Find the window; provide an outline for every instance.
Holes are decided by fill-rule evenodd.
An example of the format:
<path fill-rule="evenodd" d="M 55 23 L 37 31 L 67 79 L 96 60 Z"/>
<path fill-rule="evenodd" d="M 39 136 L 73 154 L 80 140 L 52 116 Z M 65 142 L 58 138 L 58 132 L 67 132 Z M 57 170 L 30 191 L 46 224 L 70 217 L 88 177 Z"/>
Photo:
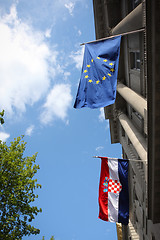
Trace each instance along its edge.
<path fill-rule="evenodd" d="M 151 240 L 155 240 L 155 236 L 152 234 Z"/>
<path fill-rule="evenodd" d="M 132 7 L 133 9 L 137 7 L 141 2 L 141 0 L 132 0 Z"/>
<path fill-rule="evenodd" d="M 140 52 L 138 51 L 136 52 L 130 52 L 130 59 L 131 69 L 135 69 L 140 70 Z"/>
<path fill-rule="evenodd" d="M 133 109 L 132 111 L 141 122 L 143 119 L 141 115 Z"/>
<path fill-rule="evenodd" d="M 132 121 L 133 123 L 136 127 L 141 133 L 143 136 L 144 134 L 144 120 L 140 114 L 133 109 L 131 115 Z"/>

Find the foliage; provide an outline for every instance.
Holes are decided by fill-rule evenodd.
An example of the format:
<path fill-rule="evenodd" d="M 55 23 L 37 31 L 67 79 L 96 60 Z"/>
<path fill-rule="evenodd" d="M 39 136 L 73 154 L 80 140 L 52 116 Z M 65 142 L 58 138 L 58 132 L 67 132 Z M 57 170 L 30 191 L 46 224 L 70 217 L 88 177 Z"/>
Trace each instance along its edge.
<path fill-rule="evenodd" d="M 51 240 L 55 240 L 54 236 L 53 236 L 49 239 Z M 43 236 L 42 240 L 45 240 L 45 237 Z"/>
<path fill-rule="evenodd" d="M 33 203 L 38 196 L 33 193 L 35 189 L 41 187 L 41 185 L 37 183 L 37 179 L 33 178 L 40 166 L 35 164 L 37 153 L 30 157 L 23 157 L 24 152 L 26 147 L 26 142 L 24 142 L 20 136 L 11 143 L 9 147 L 4 143 L 0 142 L 0 239 L 11 240 L 22 239 L 22 237 L 26 235 L 37 234 L 41 231 L 33 227 L 30 223 L 41 210 L 34 206 L 33 207 Z"/>
<path fill-rule="evenodd" d="M 4 113 L 4 109 L 1 113 L 0 111 L 0 123 L 3 124 L 4 124 L 4 117 L 3 119 Z"/>

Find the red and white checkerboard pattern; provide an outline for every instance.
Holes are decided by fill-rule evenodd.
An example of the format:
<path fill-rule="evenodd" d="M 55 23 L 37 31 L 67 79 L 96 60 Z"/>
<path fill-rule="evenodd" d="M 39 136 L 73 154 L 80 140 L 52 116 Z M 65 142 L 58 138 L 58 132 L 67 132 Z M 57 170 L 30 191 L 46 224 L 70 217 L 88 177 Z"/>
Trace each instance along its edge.
<path fill-rule="evenodd" d="M 109 179 L 108 188 L 108 192 L 119 193 L 122 189 L 122 187 L 121 183 L 117 180 L 115 180 Z"/>

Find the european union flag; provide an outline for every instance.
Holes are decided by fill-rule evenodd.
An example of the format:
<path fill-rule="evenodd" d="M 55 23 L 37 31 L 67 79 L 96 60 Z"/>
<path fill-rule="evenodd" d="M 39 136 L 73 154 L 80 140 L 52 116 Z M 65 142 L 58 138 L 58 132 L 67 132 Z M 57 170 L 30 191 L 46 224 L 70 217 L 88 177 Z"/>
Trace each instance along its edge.
<path fill-rule="evenodd" d="M 89 43 L 85 45 L 85 50 L 82 70 L 81 77 L 77 94 L 74 106 L 74 108 L 81 108 L 85 107 L 96 108 L 104 107 L 112 104 L 115 102 L 116 94 L 117 79 L 120 48 L 121 36 L 117 36 L 119 37 L 114 37 L 109 39 L 97 42 Z"/>

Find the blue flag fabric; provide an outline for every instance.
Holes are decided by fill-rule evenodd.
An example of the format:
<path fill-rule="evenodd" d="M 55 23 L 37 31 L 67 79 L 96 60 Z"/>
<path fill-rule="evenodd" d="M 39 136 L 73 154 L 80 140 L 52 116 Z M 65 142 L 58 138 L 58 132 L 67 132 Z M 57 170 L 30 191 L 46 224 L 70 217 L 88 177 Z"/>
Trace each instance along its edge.
<path fill-rule="evenodd" d="M 101 41 L 92 43 L 85 44 L 85 49 L 81 77 L 77 94 L 74 106 L 74 108 L 84 108 L 82 107 L 97 108 L 104 107 L 112 104 L 115 102 L 116 94 L 117 79 L 120 48 L 121 36 L 116 37 Z"/>

